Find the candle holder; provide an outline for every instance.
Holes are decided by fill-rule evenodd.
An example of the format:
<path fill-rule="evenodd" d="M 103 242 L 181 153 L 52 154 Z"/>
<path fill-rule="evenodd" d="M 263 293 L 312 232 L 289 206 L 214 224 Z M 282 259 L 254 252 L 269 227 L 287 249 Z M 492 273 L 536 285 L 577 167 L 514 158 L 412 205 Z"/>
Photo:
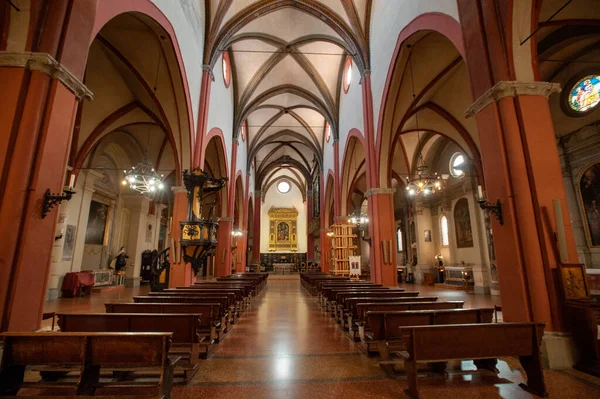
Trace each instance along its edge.
<path fill-rule="evenodd" d="M 487 199 L 481 198 L 477 200 L 477 201 L 479 205 L 482 210 L 487 211 L 493 214 L 499 222 L 501 226 L 502 224 L 503 226 L 503 217 L 501 204 L 500 200 L 497 200 L 496 204 L 492 204 L 487 201 Z"/>
<path fill-rule="evenodd" d="M 41 215 L 42 219 L 44 219 L 54 206 L 61 203 L 63 201 L 69 201 L 75 193 L 74 189 L 70 187 L 63 189 L 63 195 L 52 193 L 48 188 L 44 194 L 44 198 Z"/>

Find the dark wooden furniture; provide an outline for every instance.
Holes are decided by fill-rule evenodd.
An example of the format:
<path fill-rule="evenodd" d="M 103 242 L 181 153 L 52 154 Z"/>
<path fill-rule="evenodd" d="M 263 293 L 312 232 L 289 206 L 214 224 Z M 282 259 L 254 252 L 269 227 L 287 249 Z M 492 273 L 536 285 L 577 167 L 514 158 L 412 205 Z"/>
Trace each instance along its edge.
<path fill-rule="evenodd" d="M 221 321 L 221 328 L 223 332 L 227 332 L 231 330 L 231 320 L 233 316 L 228 304 L 230 300 L 224 296 L 215 297 L 215 296 L 202 297 L 198 296 L 135 296 L 132 300 L 136 303 L 218 303 L 219 305 Z"/>
<path fill-rule="evenodd" d="M 133 386 L 153 389 L 155 398 L 170 398 L 173 379 L 174 364 L 179 360 L 168 356 L 172 333 L 4 333 L 0 335 L 4 342 L 4 348 L 0 370 L 0 395 L 16 395 L 23 386 L 40 389 L 63 387 L 76 389 L 76 395 L 93 395 L 96 389 L 102 387 L 126 387 Z M 107 381 L 101 381 L 100 374 L 101 369 L 121 370 L 160 369 L 158 378 L 145 378 L 140 381 L 119 381 L 111 378 Z M 23 382 L 26 366 L 41 367 L 42 380 L 35 382 Z M 66 381 L 62 378 L 66 372 L 79 370 L 79 374 L 74 382 Z"/>
<path fill-rule="evenodd" d="M 200 343 L 201 349 L 201 357 L 207 358 L 212 345 L 222 339 L 221 319 L 219 310 L 220 306 L 218 303 L 192 303 L 188 304 L 170 303 L 105 303 L 106 313 L 180 313 L 201 314 L 200 321 L 200 327 L 197 332 L 203 335 L 205 339 Z"/>
<path fill-rule="evenodd" d="M 371 345 L 375 344 L 382 359 L 389 360 L 391 353 L 403 350 L 404 344 L 399 328 L 407 326 L 457 324 L 491 323 L 493 316 L 493 308 L 476 308 L 472 309 L 454 309 L 432 310 L 390 311 L 371 311 L 367 312 L 368 322 L 371 330 L 364 333 L 364 342 L 367 346 L 367 351 L 369 351 Z"/>
<path fill-rule="evenodd" d="M 496 371 L 497 358 L 505 356 L 518 356 L 521 363 L 527 375 L 527 384 L 520 384 L 521 388 L 532 394 L 543 397 L 547 396 L 540 354 L 540 346 L 545 324 L 541 323 L 494 323 L 492 324 L 476 324 L 432 326 L 413 326 L 400 328 L 401 336 L 406 345 L 406 351 L 401 352 L 408 380 L 409 388 L 405 392 L 410 398 L 419 399 L 419 394 L 417 380 L 417 364 L 422 362 L 431 363 L 445 362 L 449 360 L 473 359 L 476 367 Z"/>
<path fill-rule="evenodd" d="M 367 312 L 372 311 L 395 311 L 420 310 L 461 309 L 464 305 L 464 301 L 419 301 L 413 302 L 400 299 L 396 301 L 371 301 L 371 299 L 365 299 L 361 298 L 352 302 L 354 315 L 349 315 L 349 333 L 358 341 L 360 336 L 364 337 L 364 332 L 370 330 L 368 323 Z"/>
<path fill-rule="evenodd" d="M 201 344 L 204 340 L 204 335 L 200 333 L 201 327 L 200 319 L 201 315 L 197 314 L 157 314 L 109 313 L 86 313 L 80 314 L 58 313 L 58 324 L 62 332 L 172 332 L 172 343 L 169 354 L 180 356 L 182 360 L 179 364 L 183 369 L 186 380 L 191 379 L 198 369 L 197 365 L 201 350 Z"/>
<path fill-rule="evenodd" d="M 600 342 L 599 338 L 600 312 L 600 302 L 590 301 L 576 301 L 566 301 L 565 306 L 566 311 L 567 325 L 570 325 L 574 340 L 578 348 L 580 355 L 580 359 L 575 368 L 584 372 L 600 377 Z"/>

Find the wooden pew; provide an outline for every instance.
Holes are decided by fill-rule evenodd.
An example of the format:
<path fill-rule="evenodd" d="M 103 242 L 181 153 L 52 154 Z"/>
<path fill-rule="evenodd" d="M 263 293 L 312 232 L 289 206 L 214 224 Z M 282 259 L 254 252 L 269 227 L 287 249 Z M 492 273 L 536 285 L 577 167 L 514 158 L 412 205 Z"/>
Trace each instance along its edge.
<path fill-rule="evenodd" d="M 348 311 L 346 304 L 346 299 L 351 298 L 369 297 L 382 298 L 414 298 L 418 297 L 420 293 L 416 291 L 405 292 L 400 290 L 390 290 L 386 291 L 381 291 L 377 292 L 369 291 L 347 292 L 338 292 L 336 295 L 334 314 L 336 321 L 341 322 Z M 429 301 L 427 298 L 421 301 Z"/>
<path fill-rule="evenodd" d="M 521 388 L 528 392 L 541 397 L 547 396 L 540 353 L 540 347 L 545 323 L 495 323 L 493 324 L 477 324 L 407 327 L 400 327 L 402 339 L 406 344 L 406 351 L 401 352 L 408 381 L 409 387 L 405 392 L 410 398 L 419 399 L 417 375 L 417 364 L 423 362 L 431 363 L 445 362 L 449 360 L 456 360 L 473 359 L 476 367 L 496 371 L 497 358 L 507 356 L 518 356 L 522 366 L 527 376 L 527 384 L 520 384 Z"/>
<path fill-rule="evenodd" d="M 349 329 L 349 333 L 357 342 L 364 338 L 364 332 L 370 330 L 366 313 L 370 311 L 394 311 L 417 310 L 454 309 L 464 308 L 464 301 L 443 301 L 439 302 L 435 301 L 403 301 L 403 297 L 393 301 L 386 301 L 374 302 L 367 298 L 359 298 L 352 302 L 356 316 L 349 316 L 352 320 Z M 423 297 L 409 298 L 417 300 Z"/>
<path fill-rule="evenodd" d="M 148 388 L 155 392 L 153 398 L 171 398 L 174 367 L 179 359 L 168 356 L 172 333 L 154 333 L 122 333 L 0 333 L 0 338 L 4 340 L 4 348 L 0 370 L 0 395 L 15 396 L 22 387 L 41 389 L 48 388 L 75 388 L 77 395 L 93 395 L 96 389 L 102 387 L 125 387 L 132 386 Z M 121 370 L 158 369 L 160 373 L 156 379 L 145 378 L 141 381 L 101 381 L 100 374 L 101 369 Z M 25 370 L 29 365 L 46 371 L 41 373 L 42 380 L 35 382 L 24 382 Z M 72 383 L 59 378 L 68 372 L 79 370 L 79 375 Z M 61 370 L 52 372 L 58 365 Z"/>
<path fill-rule="evenodd" d="M 375 284 L 371 283 L 367 284 L 356 284 L 345 283 L 341 284 L 326 284 L 321 286 L 318 290 L 318 301 L 322 307 L 326 308 L 328 300 L 332 300 L 331 296 L 331 292 L 334 290 L 368 289 L 375 288 L 386 288 L 379 284 Z"/>
<path fill-rule="evenodd" d="M 172 332 L 170 354 L 182 357 L 183 362 L 178 365 L 183 367 L 185 379 L 189 381 L 198 370 L 198 362 L 201 350 L 200 346 L 205 337 L 200 333 L 201 325 L 199 314 L 147 314 L 119 313 L 58 313 L 58 324 L 62 332 Z"/>
<path fill-rule="evenodd" d="M 471 309 L 418 310 L 404 311 L 371 311 L 367 312 L 368 321 L 371 331 L 365 332 L 364 334 L 367 353 L 370 349 L 370 345 L 376 344 L 381 359 L 384 361 L 390 360 L 390 353 L 397 352 L 403 350 L 404 344 L 399 328 L 407 326 L 457 324 L 491 323 L 493 319 L 493 308 L 475 308 Z"/>
<path fill-rule="evenodd" d="M 200 321 L 200 326 L 198 333 L 203 335 L 205 339 L 200 343 L 202 352 L 201 350 L 200 357 L 207 358 L 214 343 L 218 342 L 221 328 L 221 319 L 219 315 L 219 303 L 213 303 L 182 304 L 174 303 L 105 303 L 105 307 L 106 313 L 180 313 L 201 314 Z"/>
<path fill-rule="evenodd" d="M 231 320 L 233 316 L 232 311 L 229 306 L 229 299 L 225 296 L 185 296 L 181 295 L 177 296 L 167 295 L 162 296 L 158 295 L 151 296 L 134 296 L 132 300 L 136 303 L 220 303 L 221 330 L 226 333 L 232 329 Z"/>
<path fill-rule="evenodd" d="M 223 294 L 228 296 L 232 293 L 234 299 L 233 303 L 236 316 L 241 316 L 247 303 L 244 296 L 244 290 L 239 288 L 200 288 L 196 289 L 190 288 L 183 288 L 181 289 L 176 288 L 172 289 L 166 289 L 158 293 L 153 294 L 158 296 L 167 295 L 173 295 L 177 296 L 182 295 L 187 295 L 206 296 L 203 294 Z"/>

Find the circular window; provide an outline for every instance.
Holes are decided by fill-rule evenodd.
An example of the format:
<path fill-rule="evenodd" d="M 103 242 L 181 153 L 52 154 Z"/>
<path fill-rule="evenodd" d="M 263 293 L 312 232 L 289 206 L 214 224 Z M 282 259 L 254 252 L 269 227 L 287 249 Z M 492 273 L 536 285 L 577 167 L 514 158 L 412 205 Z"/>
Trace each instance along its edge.
<path fill-rule="evenodd" d="M 224 83 L 226 88 L 229 88 L 231 79 L 231 72 L 229 55 L 227 51 L 223 51 L 222 56 L 222 70 Z"/>
<path fill-rule="evenodd" d="M 587 73 L 579 76 L 568 82 L 565 87 L 569 89 L 563 91 L 562 105 L 563 109 L 568 115 L 576 117 L 583 116 L 595 110 L 600 103 L 600 75 L 597 71 L 596 73 Z"/>
<path fill-rule="evenodd" d="M 352 79 L 352 57 L 348 56 L 344 67 L 343 84 L 344 93 L 347 93 L 349 89 Z"/>
<path fill-rule="evenodd" d="M 463 177 L 465 174 L 464 170 L 465 164 L 465 160 L 464 156 L 460 153 L 456 153 L 451 157 L 450 164 L 450 171 L 451 175 L 457 178 Z"/>
<path fill-rule="evenodd" d="M 289 182 L 285 180 L 281 180 L 277 185 L 277 188 L 280 193 L 284 194 L 288 193 L 291 189 L 291 186 Z"/>
<path fill-rule="evenodd" d="M 330 141 L 331 133 L 331 127 L 328 122 L 326 122 L 325 129 L 325 134 L 326 142 L 328 143 Z"/>

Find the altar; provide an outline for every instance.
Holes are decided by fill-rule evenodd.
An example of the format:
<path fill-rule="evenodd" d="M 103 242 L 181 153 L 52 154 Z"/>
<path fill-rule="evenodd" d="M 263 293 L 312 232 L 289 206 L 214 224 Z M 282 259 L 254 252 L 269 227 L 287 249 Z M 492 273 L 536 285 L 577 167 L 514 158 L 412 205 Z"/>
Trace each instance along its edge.
<path fill-rule="evenodd" d="M 290 273 L 292 272 L 295 265 L 292 263 L 274 263 L 273 266 L 274 273 L 277 274 L 280 272 L 283 274 L 287 273 L 286 272 Z"/>

